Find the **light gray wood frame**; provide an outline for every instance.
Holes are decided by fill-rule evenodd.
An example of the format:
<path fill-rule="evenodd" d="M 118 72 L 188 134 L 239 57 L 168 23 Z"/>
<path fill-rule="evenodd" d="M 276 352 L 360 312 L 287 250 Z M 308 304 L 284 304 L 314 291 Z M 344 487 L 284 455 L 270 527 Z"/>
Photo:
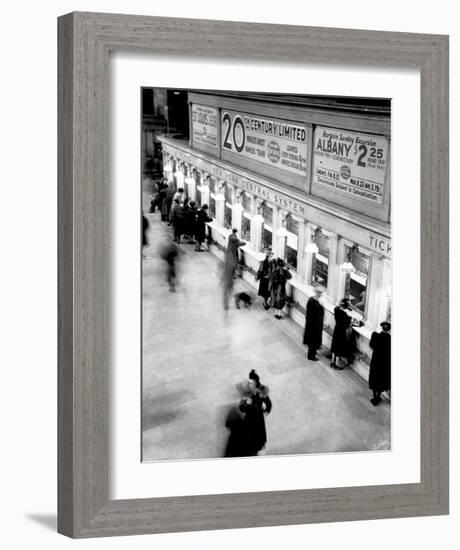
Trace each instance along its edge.
<path fill-rule="evenodd" d="M 448 104 L 448 36 L 199 20 L 73 12 L 58 19 L 59 123 L 59 382 L 58 531 L 72 537 L 85 537 L 185 531 L 448 514 Z M 421 483 L 412 484 L 125 500 L 108 500 L 108 375 L 111 363 L 109 340 L 110 293 L 108 271 L 109 267 L 110 197 L 108 135 L 109 53 L 117 49 L 175 55 L 299 62 L 305 61 L 383 66 L 415 67 L 421 70 L 421 395 Z"/>

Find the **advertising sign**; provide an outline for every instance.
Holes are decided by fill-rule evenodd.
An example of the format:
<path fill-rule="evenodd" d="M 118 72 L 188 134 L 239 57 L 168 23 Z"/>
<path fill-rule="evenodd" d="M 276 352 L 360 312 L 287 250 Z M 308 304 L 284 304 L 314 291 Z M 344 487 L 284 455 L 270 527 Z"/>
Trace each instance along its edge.
<path fill-rule="evenodd" d="M 385 178 L 388 156 L 388 140 L 384 137 L 345 131 L 333 128 L 317 127 L 314 134 L 313 184 L 328 188 L 342 194 L 350 195 L 355 198 L 379 205 L 383 204 Z"/>
<path fill-rule="evenodd" d="M 216 108 L 214 108 L 197 104 L 192 104 L 192 141 L 215 147 L 218 147 L 218 112 Z"/>
<path fill-rule="evenodd" d="M 230 111 L 222 111 L 221 128 L 222 149 L 255 161 L 298 175 L 306 175 L 307 165 L 307 132 L 305 126 L 299 123 L 274 118 L 262 117 L 245 113 Z"/>

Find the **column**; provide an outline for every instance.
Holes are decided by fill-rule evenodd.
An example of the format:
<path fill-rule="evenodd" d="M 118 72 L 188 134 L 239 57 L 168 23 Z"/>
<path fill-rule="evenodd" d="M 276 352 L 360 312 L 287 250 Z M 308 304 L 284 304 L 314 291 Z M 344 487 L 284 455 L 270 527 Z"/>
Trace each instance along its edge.
<path fill-rule="evenodd" d="M 224 195 L 226 182 L 223 180 L 216 180 L 216 219 L 219 226 L 222 227 L 224 226 L 224 222 L 225 194 Z"/>
<path fill-rule="evenodd" d="M 202 171 L 201 174 L 201 184 L 200 188 L 201 192 L 201 197 L 202 205 L 205 204 L 209 205 L 210 192 L 207 179 L 210 175 Z"/>
<path fill-rule="evenodd" d="M 184 177 L 183 166 L 183 162 L 179 161 L 178 160 L 176 167 L 176 171 L 175 173 L 177 189 L 180 188 L 184 188 Z"/>
<path fill-rule="evenodd" d="M 297 257 L 297 273 L 299 277 L 302 281 L 306 281 L 308 279 L 306 277 L 307 273 L 306 269 L 307 255 L 305 251 L 305 247 L 308 241 L 308 233 L 307 222 L 303 219 L 298 219 L 298 228 Z"/>
<path fill-rule="evenodd" d="M 306 228 L 306 242 L 303 248 L 305 257 L 305 264 L 304 279 L 307 285 L 312 285 L 312 272 L 314 256 L 313 252 L 305 252 L 305 248 L 306 244 L 313 242 L 315 233 L 317 226 L 307 221 Z"/>
<path fill-rule="evenodd" d="M 387 290 L 384 286 L 383 276 L 384 272 L 384 257 L 375 254 L 371 254 L 370 261 L 370 267 L 368 277 L 366 293 L 367 298 L 366 303 L 366 310 L 365 312 L 366 324 L 373 328 L 378 326 L 386 317 L 386 311 L 382 320 L 380 317 L 383 303 L 386 303 L 386 297 L 385 295 Z"/>
<path fill-rule="evenodd" d="M 342 272 L 341 267 L 342 263 L 344 263 L 346 255 L 345 252 L 346 241 L 340 237 L 338 241 L 337 260 L 338 265 L 336 269 L 337 275 L 337 280 L 336 293 L 334 303 L 344 298 L 345 291 L 346 273 Z"/>
<path fill-rule="evenodd" d="M 264 219 L 262 215 L 262 210 L 264 201 L 260 199 L 253 197 L 254 210 L 255 214 L 252 218 L 251 223 L 251 247 L 256 251 L 262 251 L 262 239 L 263 227 Z"/>
<path fill-rule="evenodd" d="M 273 248 L 275 257 L 280 257 L 278 258 L 284 259 L 285 255 L 285 248 L 287 239 L 286 220 L 287 212 L 278 208 L 274 206 L 273 211 L 273 228 L 272 226 L 273 234 Z"/>
<path fill-rule="evenodd" d="M 338 295 L 340 272 L 339 247 L 339 237 L 335 234 L 329 234 L 329 240 L 330 246 L 329 250 L 328 269 L 328 273 L 327 294 L 331 302 L 335 304 L 338 300 L 339 293 Z"/>
<path fill-rule="evenodd" d="M 242 217 L 243 208 L 242 203 L 242 197 L 243 191 L 238 189 L 234 189 L 232 205 L 232 228 L 236 228 L 238 236 L 241 237 Z"/>
<path fill-rule="evenodd" d="M 188 174 L 186 178 L 185 177 L 185 182 L 187 189 L 187 194 L 191 202 L 192 201 L 196 201 L 196 181 L 194 171 L 195 170 L 192 165 L 188 165 L 187 170 Z"/>

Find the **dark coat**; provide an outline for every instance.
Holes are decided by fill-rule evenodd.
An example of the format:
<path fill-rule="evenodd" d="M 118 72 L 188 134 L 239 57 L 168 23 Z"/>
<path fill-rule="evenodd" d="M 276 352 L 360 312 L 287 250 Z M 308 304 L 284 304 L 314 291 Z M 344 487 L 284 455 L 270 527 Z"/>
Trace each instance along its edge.
<path fill-rule="evenodd" d="M 257 273 L 257 279 L 259 280 L 259 284 L 258 295 L 266 299 L 270 296 L 270 292 L 269 288 L 270 278 L 272 271 L 274 267 L 272 259 L 266 258 L 260 263 L 259 269 Z"/>
<path fill-rule="evenodd" d="M 277 266 L 272 272 L 270 280 L 271 306 L 277 309 L 282 309 L 286 302 L 286 282 L 293 277 L 287 268 Z"/>
<path fill-rule="evenodd" d="M 380 392 L 388 390 L 391 388 L 391 334 L 383 332 L 379 333 L 375 332 L 371 335 L 370 346 L 373 350 L 372 359 L 371 358 L 369 377 L 369 388 L 376 391 Z"/>
<path fill-rule="evenodd" d="M 196 223 L 197 215 L 198 211 L 196 207 L 189 207 L 187 212 L 186 233 L 192 237 L 195 236 L 196 232 Z"/>
<path fill-rule="evenodd" d="M 236 266 L 238 264 L 239 256 L 239 248 L 247 243 L 243 242 L 245 241 L 240 241 L 237 236 L 232 232 L 228 238 L 228 243 L 226 253 L 226 260 L 228 263 Z"/>
<path fill-rule="evenodd" d="M 228 411 L 225 423 L 226 428 L 230 431 L 224 455 L 226 457 L 238 457 L 251 456 L 251 452 L 243 414 L 236 405 Z"/>
<path fill-rule="evenodd" d="M 147 234 L 149 227 L 149 222 L 148 220 L 144 215 L 142 220 L 143 224 L 142 241 L 142 245 L 145 246 L 148 244 Z"/>
<path fill-rule="evenodd" d="M 353 352 L 352 346 L 348 334 L 348 330 L 351 325 L 351 319 L 347 312 L 337 306 L 334 310 L 335 326 L 332 339 L 331 352 L 340 357 L 345 357 L 347 358 L 351 356 Z"/>
<path fill-rule="evenodd" d="M 267 439 L 263 405 L 265 405 L 265 411 L 268 415 L 272 408 L 272 404 L 268 395 L 263 396 L 258 392 L 250 396 L 251 403 L 249 405 L 246 399 L 243 400 L 240 405 L 240 410 L 245 413 L 244 424 L 247 441 L 249 446 L 248 453 L 250 455 L 257 455 L 260 450 L 265 446 Z"/>
<path fill-rule="evenodd" d="M 196 222 L 195 236 L 197 241 L 202 242 L 205 240 L 206 234 L 206 223 L 212 221 L 212 218 L 208 216 L 207 211 L 201 208 L 197 213 Z"/>
<path fill-rule="evenodd" d="M 310 297 L 307 303 L 306 312 L 306 321 L 303 339 L 303 343 L 313 348 L 318 349 L 321 347 L 322 343 L 323 324 L 324 316 L 324 308 L 318 300 L 312 297 Z"/>

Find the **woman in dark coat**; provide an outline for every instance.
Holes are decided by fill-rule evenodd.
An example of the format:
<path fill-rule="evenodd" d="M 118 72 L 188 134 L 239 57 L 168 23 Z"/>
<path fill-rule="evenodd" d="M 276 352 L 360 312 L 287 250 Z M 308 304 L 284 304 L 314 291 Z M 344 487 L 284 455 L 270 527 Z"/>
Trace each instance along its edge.
<path fill-rule="evenodd" d="M 283 318 L 281 314 L 286 302 L 286 282 L 293 277 L 285 266 L 284 261 L 280 258 L 278 258 L 276 264 L 271 274 L 270 281 L 271 304 L 275 309 L 275 318 L 279 319 Z"/>
<path fill-rule="evenodd" d="M 168 185 L 165 179 L 162 179 L 158 187 L 158 203 L 161 214 L 161 221 L 168 221 L 169 210 L 167 201 Z"/>
<path fill-rule="evenodd" d="M 187 229 L 187 233 L 190 239 L 189 243 L 193 243 L 195 237 L 196 229 L 196 219 L 198 211 L 196 205 L 195 201 L 190 201 L 189 206 L 187 213 L 187 218 L 186 223 Z"/>
<path fill-rule="evenodd" d="M 206 223 L 212 221 L 212 218 L 208 216 L 208 204 L 203 204 L 202 208 L 197 212 L 196 221 L 195 238 L 196 236 L 196 244 L 195 251 L 202 251 L 201 246 L 205 239 L 206 235 Z"/>
<path fill-rule="evenodd" d="M 344 358 L 347 362 L 348 367 L 352 360 L 353 351 L 349 337 L 348 331 L 351 326 L 351 318 L 347 312 L 349 308 L 349 303 L 347 299 L 342 299 L 338 307 L 337 305 L 334 310 L 335 326 L 333 334 L 331 347 L 332 357 L 331 367 L 332 367 L 338 370 L 343 370 L 343 367 L 338 363 L 339 358 Z"/>
<path fill-rule="evenodd" d="M 273 261 L 272 256 L 273 256 L 271 248 L 266 249 L 266 255 L 264 259 L 260 264 L 256 277 L 259 283 L 258 295 L 264 298 L 264 308 L 268 310 L 270 306 L 268 302 L 270 295 L 269 286 L 270 282 L 270 278 L 273 268 Z"/>
<path fill-rule="evenodd" d="M 319 359 L 316 354 L 322 343 L 322 339 L 324 315 L 324 308 L 319 300 L 322 294 L 321 288 L 315 287 L 314 292 L 314 296 L 310 297 L 307 303 L 306 312 L 306 318 L 305 329 L 303 339 L 303 344 L 308 346 L 308 359 L 314 361 L 318 361 Z"/>
<path fill-rule="evenodd" d="M 249 382 L 251 391 L 251 395 L 240 402 L 240 410 L 245 414 L 244 419 L 244 427 L 245 435 L 248 447 L 247 454 L 250 456 L 256 456 L 262 450 L 266 443 L 267 439 L 264 415 L 270 413 L 272 408 L 272 404 L 268 394 L 268 388 L 260 383 L 260 378 L 256 374 Z"/>
<path fill-rule="evenodd" d="M 371 401 L 374 406 L 378 405 L 381 401 L 381 392 L 390 390 L 391 386 L 391 324 L 387 322 L 381 322 L 382 332 L 373 332 L 370 342 L 370 346 L 373 350 L 370 366 L 369 379 L 369 387 L 373 392 L 373 397 Z"/>

